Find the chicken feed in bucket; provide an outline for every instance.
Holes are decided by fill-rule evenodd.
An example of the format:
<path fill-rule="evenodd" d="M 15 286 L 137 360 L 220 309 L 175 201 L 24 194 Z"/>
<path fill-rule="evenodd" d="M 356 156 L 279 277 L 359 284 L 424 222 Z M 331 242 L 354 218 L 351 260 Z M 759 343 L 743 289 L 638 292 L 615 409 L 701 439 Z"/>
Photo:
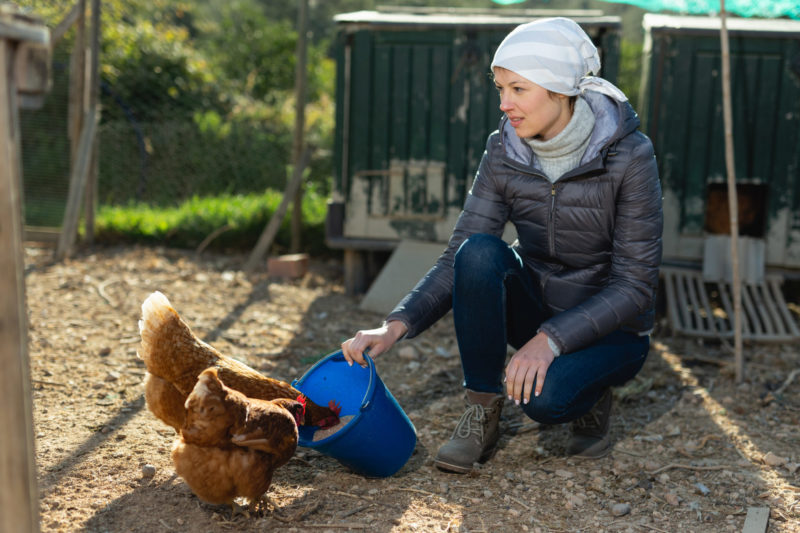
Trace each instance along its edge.
<path fill-rule="evenodd" d="M 299 427 L 299 445 L 317 450 L 333 458 L 355 472 L 368 477 L 387 477 L 393 475 L 405 465 L 416 447 L 416 431 L 412 423 L 377 374 L 373 360 L 365 355 L 367 368 L 348 364 L 340 350 L 327 356 L 317 363 L 298 380 L 292 384 L 312 401 L 334 401 L 341 406 L 340 423 L 331 428 L 323 429 L 307 426 Z"/>

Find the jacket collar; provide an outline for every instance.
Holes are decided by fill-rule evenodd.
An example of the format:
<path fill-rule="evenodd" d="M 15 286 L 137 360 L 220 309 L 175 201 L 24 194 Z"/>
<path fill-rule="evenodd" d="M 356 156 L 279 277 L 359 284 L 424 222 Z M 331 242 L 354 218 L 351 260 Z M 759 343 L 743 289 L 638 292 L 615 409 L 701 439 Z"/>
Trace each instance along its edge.
<path fill-rule="evenodd" d="M 604 167 L 604 156 L 603 151 L 615 142 L 637 129 L 640 124 L 638 116 L 628 101 L 620 102 L 605 95 L 594 91 L 585 91 L 582 95 L 595 115 L 595 127 L 580 166 L 592 163 L 590 170 Z M 503 116 L 498 127 L 505 157 L 515 164 L 514 167 L 539 167 L 534 162 L 534 153 L 528 144 L 519 138 L 505 116 Z"/>

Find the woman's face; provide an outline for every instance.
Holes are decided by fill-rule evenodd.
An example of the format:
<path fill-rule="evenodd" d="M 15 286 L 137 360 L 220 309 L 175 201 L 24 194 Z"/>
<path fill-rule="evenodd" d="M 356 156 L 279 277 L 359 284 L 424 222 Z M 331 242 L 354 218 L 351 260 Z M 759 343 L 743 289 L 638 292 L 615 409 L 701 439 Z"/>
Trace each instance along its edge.
<path fill-rule="evenodd" d="M 511 71 L 501 67 L 493 68 L 495 84 L 500 96 L 500 110 L 504 112 L 520 138 L 536 138 L 540 140 L 548 140 L 554 137 L 564 129 L 569 122 L 571 115 L 568 96 L 558 94 L 551 94 L 544 88 Z"/>

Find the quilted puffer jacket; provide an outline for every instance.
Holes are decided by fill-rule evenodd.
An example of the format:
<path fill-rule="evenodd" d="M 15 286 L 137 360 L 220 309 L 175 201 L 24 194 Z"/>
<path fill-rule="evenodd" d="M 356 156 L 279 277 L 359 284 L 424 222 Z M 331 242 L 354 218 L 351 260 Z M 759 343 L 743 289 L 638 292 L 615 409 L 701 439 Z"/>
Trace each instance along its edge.
<path fill-rule="evenodd" d="M 618 329 L 645 334 L 652 329 L 662 247 L 662 196 L 653 148 L 649 139 L 638 130 L 640 122 L 631 105 L 588 90 L 583 96 L 597 118 L 589 145 L 579 166 L 559 178 L 553 185 L 540 170 L 530 146 L 519 138 L 505 118 L 501 120 L 499 129 L 490 135 L 478 171 L 446 250 L 411 292 L 396 307 L 386 320 L 401 320 L 408 328 L 407 338 L 413 338 L 443 316 L 452 307 L 453 265 L 455 252 L 470 234 L 483 233 L 501 236 L 507 221 L 514 224 L 519 238 L 513 245 L 540 285 L 545 305 L 553 315 L 540 326 L 564 354 L 579 349 Z"/>

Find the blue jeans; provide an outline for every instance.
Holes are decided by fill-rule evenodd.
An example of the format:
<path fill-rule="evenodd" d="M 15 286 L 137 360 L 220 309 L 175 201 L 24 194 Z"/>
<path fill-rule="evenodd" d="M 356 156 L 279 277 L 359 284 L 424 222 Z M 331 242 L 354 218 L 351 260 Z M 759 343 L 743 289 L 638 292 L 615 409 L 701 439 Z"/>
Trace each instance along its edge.
<path fill-rule="evenodd" d="M 543 304 L 538 280 L 524 265 L 518 254 L 500 238 L 484 234 L 471 235 L 461 246 L 455 257 L 454 267 L 453 310 L 455 327 L 464 375 L 464 387 L 475 391 L 505 393 L 503 380 L 508 344 L 519 349 L 536 334 L 541 324 L 552 315 Z M 552 424 L 567 422 L 578 418 L 589 411 L 608 387 L 622 385 L 636 375 L 642 367 L 649 349 L 649 336 L 616 330 L 583 349 L 558 356 L 549 367 L 541 394 L 537 397 L 531 395 L 530 403 L 520 405 L 527 416 L 541 423 Z"/>

